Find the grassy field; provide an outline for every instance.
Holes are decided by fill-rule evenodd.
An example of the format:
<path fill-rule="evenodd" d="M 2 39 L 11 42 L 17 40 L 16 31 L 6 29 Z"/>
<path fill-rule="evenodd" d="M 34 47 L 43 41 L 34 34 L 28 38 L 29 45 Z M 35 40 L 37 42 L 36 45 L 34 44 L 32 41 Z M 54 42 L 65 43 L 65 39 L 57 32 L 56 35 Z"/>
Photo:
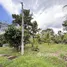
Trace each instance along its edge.
<path fill-rule="evenodd" d="M 61 44 L 49 44 L 51 45 L 43 44 L 39 44 L 39 51 L 38 52 L 34 51 L 31 50 L 31 46 L 29 45 L 28 44 L 25 48 L 25 54 L 23 56 L 19 55 L 21 54 L 17 52 L 12 48 L 4 47 L 6 48 L 2 47 L 4 48 L 0 48 L 0 54 L 6 54 L 15 56 L 19 56 L 18 57 L 12 60 L 7 59 L 7 57 L 0 57 L 0 67 L 67 67 L 67 45 Z"/>

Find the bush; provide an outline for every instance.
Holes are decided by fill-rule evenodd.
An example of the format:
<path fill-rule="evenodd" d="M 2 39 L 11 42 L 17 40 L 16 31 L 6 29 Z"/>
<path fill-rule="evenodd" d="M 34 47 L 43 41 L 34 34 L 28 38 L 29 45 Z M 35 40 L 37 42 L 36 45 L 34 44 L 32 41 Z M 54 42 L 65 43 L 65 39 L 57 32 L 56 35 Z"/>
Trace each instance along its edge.
<path fill-rule="evenodd" d="M 21 33 L 20 29 L 18 29 L 12 25 L 10 26 L 9 26 L 7 30 L 6 30 L 4 35 L 6 40 L 10 45 L 12 47 L 16 48 L 18 51 L 19 49 L 20 44 L 21 46 Z"/>

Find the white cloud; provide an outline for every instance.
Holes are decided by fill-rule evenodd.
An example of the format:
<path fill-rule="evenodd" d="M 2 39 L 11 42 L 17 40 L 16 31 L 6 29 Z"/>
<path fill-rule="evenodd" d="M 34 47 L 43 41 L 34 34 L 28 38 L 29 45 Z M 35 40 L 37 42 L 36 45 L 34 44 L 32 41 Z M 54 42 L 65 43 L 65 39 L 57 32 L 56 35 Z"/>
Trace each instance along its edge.
<path fill-rule="evenodd" d="M 35 5 L 33 5 L 33 9 L 36 10 L 38 8 L 39 4 L 38 5 L 38 0 L 36 0 L 35 3 Z"/>
<path fill-rule="evenodd" d="M 34 0 L 29 0 L 28 2 L 27 0 L 23 0 L 24 3 L 24 8 L 27 8 L 30 9 L 33 13 L 34 14 L 34 20 L 36 20 L 37 21 L 40 28 L 45 29 L 49 27 L 53 28 L 56 32 L 58 30 L 61 29 L 62 25 L 64 14 L 62 10 L 62 7 L 63 7 L 64 3 L 66 3 L 67 2 L 67 0 L 64 1 L 64 3 L 63 3 L 63 0 L 62 1 L 61 0 L 58 1 L 58 0 L 56 1 L 56 4 L 55 4 L 55 0 L 51 0 L 51 2 L 47 0 L 37 0 L 34 2 Z M 15 13 L 15 14 L 19 14 L 21 9 L 21 4 L 17 3 L 17 0 L 0 0 L 0 4 L 3 5 L 3 6 L 10 14 L 14 14 Z M 62 4 L 60 4 L 60 1 Z M 15 2 L 16 2 L 16 3 Z M 48 2 L 48 3 L 47 2 Z M 53 2 L 54 2 L 54 3 Z M 46 5 L 45 5 L 46 4 Z M 52 4 L 53 4 L 53 5 Z M 34 11 L 34 12 L 33 12 Z"/>
<path fill-rule="evenodd" d="M 11 1 L 13 0 L 0 0 L 0 4 L 11 14 L 16 13 L 14 14 L 19 14 L 21 8 L 20 4 L 15 4 Z"/>
<path fill-rule="evenodd" d="M 37 20 L 38 23 L 40 28 L 45 29 L 49 27 L 56 28 L 55 30 L 58 29 L 59 30 L 57 27 L 58 25 L 59 27 L 61 29 L 62 24 L 63 20 L 64 14 L 62 10 L 63 5 L 55 5 L 53 6 L 48 8 L 43 11 L 39 11 L 39 13 L 34 15 L 36 16 L 34 17 L 35 19 L 33 20 Z M 57 24 L 61 24 L 59 25 Z M 42 12 L 42 13 L 41 14 L 41 12 Z M 59 22 L 58 23 L 58 21 L 59 21 Z"/>
<path fill-rule="evenodd" d="M 52 28 L 56 34 L 59 32 L 57 31 L 62 31 L 63 33 L 63 28 L 62 27 L 60 28 L 53 28 L 51 26 L 51 30 Z"/>

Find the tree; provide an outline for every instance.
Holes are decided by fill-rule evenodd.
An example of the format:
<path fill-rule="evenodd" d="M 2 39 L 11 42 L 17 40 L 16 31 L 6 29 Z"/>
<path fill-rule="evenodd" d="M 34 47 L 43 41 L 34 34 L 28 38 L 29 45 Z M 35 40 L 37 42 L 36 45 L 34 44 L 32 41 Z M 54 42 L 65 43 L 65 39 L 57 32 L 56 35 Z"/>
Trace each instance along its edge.
<path fill-rule="evenodd" d="M 50 34 L 51 33 L 47 32 L 46 37 L 46 41 L 48 44 L 49 46 L 50 40 Z"/>
<path fill-rule="evenodd" d="M 37 31 L 38 26 L 36 21 L 35 20 L 32 24 L 31 20 L 34 18 L 32 18 L 32 14 L 30 14 L 30 10 L 28 10 L 24 9 L 23 14 L 24 12 L 24 18 L 23 16 L 24 20 L 24 45 L 25 45 L 29 43 L 30 43 L 30 38 L 32 35 L 34 38 Z M 21 28 L 22 19 L 22 15 L 20 14 L 21 15 L 12 14 L 13 19 L 12 23 L 15 25 L 19 25 Z"/>
<path fill-rule="evenodd" d="M 30 10 L 28 10 L 24 9 L 23 14 L 24 12 L 24 44 L 30 43 L 29 39 L 30 37 L 32 24 L 31 22 L 32 18 L 32 14 L 30 14 Z M 13 24 L 21 26 L 22 20 L 22 15 L 21 14 L 19 15 L 14 14 L 12 15 L 13 19 Z"/>
<path fill-rule="evenodd" d="M 51 33 L 49 34 L 54 35 L 54 33 L 53 29 L 47 28 L 49 29 L 47 29 L 44 31 Z"/>
<path fill-rule="evenodd" d="M 36 34 L 38 31 L 38 25 L 36 21 L 35 20 L 32 24 L 31 34 L 33 39 L 32 48 L 34 44 L 34 40 L 36 36 Z"/>
<path fill-rule="evenodd" d="M 54 43 L 58 43 L 57 44 L 59 43 L 59 39 L 57 34 L 55 34 L 53 39 Z"/>
<path fill-rule="evenodd" d="M 19 48 L 20 44 L 21 46 L 21 31 L 22 30 L 18 29 L 12 25 L 10 25 L 7 30 L 6 30 L 4 35 L 6 40 L 10 45 L 11 46 L 15 48 L 15 50 L 16 48 L 18 52 Z"/>
<path fill-rule="evenodd" d="M 42 32 L 42 38 L 43 42 L 47 42 L 49 46 L 49 42 L 50 43 L 52 39 L 54 34 L 53 30 L 48 28 L 49 29 L 43 30 L 42 30 L 41 34 Z"/>
<path fill-rule="evenodd" d="M 32 22 L 30 21 L 34 18 L 32 18 L 32 14 L 30 14 L 30 10 L 28 10 L 24 9 L 23 14 L 24 12 L 24 44 L 30 43 L 30 39 L 29 41 L 30 36 L 33 36 L 33 40 L 34 39 L 36 32 L 37 34 L 38 29 L 38 25 L 36 21 Z M 13 19 L 13 24 L 17 25 L 17 23 L 20 27 L 21 26 L 22 16 L 21 14 L 19 15 L 14 14 L 12 15 Z M 32 46 L 33 46 L 33 45 L 32 44 Z"/>
<path fill-rule="evenodd" d="M 45 42 L 45 34 L 46 34 L 45 30 L 42 30 L 40 35 L 41 37 L 41 41 L 44 42 Z"/>
<path fill-rule="evenodd" d="M 63 24 L 62 24 L 64 28 L 64 30 L 66 30 L 67 32 L 67 20 L 65 20 Z"/>
<path fill-rule="evenodd" d="M 66 45 L 67 43 L 67 33 L 64 33 L 63 43 L 64 42 Z"/>
<path fill-rule="evenodd" d="M 62 43 L 63 42 L 63 38 L 62 31 L 58 31 L 58 39 L 59 43 Z"/>

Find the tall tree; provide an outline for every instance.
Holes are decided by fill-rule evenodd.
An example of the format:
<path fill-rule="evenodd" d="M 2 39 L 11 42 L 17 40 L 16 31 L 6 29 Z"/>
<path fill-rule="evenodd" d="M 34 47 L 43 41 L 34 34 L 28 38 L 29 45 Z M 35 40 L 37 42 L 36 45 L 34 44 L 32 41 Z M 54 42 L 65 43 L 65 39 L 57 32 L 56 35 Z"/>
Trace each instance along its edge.
<path fill-rule="evenodd" d="M 28 10 L 24 9 L 23 14 L 24 12 L 24 18 L 23 16 L 24 20 L 24 44 L 30 43 L 29 42 L 29 41 L 31 30 L 32 23 L 31 22 L 32 18 L 32 14 L 30 14 L 30 10 Z M 21 14 L 19 15 L 14 14 L 12 15 L 13 19 L 13 24 L 15 24 L 21 26 L 22 20 L 22 15 Z"/>

